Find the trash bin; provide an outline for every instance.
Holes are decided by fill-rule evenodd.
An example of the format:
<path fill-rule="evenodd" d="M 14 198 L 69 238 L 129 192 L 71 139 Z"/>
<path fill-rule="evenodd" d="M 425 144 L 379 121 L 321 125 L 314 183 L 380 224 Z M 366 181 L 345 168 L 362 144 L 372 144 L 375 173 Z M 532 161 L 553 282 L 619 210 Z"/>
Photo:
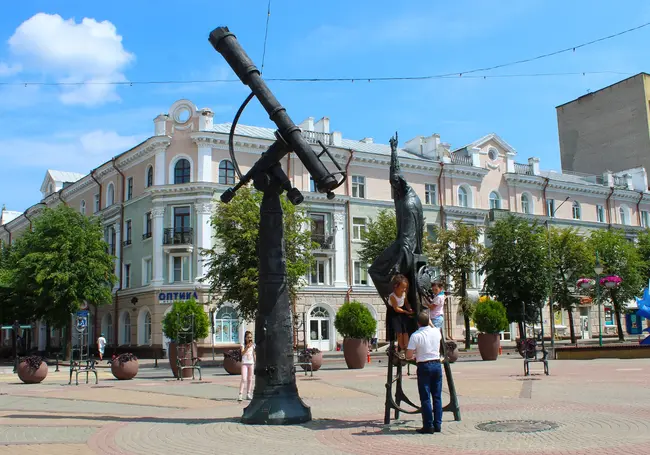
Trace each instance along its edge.
<path fill-rule="evenodd" d="M 638 335 L 642 334 L 643 326 L 643 319 L 645 318 L 640 317 L 635 314 L 628 314 L 625 316 L 626 326 L 626 330 L 628 334 L 633 335 Z"/>

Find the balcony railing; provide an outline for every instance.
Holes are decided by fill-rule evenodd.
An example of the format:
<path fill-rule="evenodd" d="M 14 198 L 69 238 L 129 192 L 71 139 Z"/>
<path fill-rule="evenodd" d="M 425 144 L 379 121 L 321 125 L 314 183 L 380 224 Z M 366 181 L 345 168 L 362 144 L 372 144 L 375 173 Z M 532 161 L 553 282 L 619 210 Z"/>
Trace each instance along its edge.
<path fill-rule="evenodd" d="M 464 165 L 468 166 L 472 166 L 472 158 L 471 156 L 467 156 L 455 153 L 451 153 L 451 162 L 454 164 Z"/>
<path fill-rule="evenodd" d="M 145 240 L 152 237 L 152 233 L 150 232 L 146 232 L 142 235 L 142 239 Z"/>
<path fill-rule="evenodd" d="M 330 234 L 316 234 L 312 233 L 311 237 L 313 242 L 317 244 L 317 249 L 326 250 L 334 249 L 334 236 Z"/>
<path fill-rule="evenodd" d="M 132 241 L 131 239 L 127 239 L 125 240 L 124 240 L 122 244 L 124 245 L 122 246 L 127 246 L 131 245 Z"/>
<path fill-rule="evenodd" d="M 164 230 L 164 237 L 163 241 L 164 245 L 187 245 L 193 243 L 193 229 L 188 227 L 182 228 L 168 228 Z"/>
<path fill-rule="evenodd" d="M 514 163 L 514 169 L 516 174 L 527 175 L 533 175 L 533 173 L 532 166 L 528 164 L 516 163 Z"/>
<path fill-rule="evenodd" d="M 326 133 L 311 131 L 302 131 L 302 135 L 306 141 L 310 143 L 317 144 L 319 140 L 325 145 L 332 145 L 332 137 L 331 133 Z"/>

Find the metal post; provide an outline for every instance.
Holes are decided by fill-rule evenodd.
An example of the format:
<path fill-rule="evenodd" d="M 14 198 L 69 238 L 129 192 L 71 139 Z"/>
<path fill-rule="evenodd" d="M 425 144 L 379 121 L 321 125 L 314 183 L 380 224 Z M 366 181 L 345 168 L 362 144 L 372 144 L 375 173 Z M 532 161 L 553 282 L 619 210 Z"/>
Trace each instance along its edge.
<path fill-rule="evenodd" d="M 157 351 L 158 350 L 154 349 L 154 368 L 158 368 L 158 358 Z"/>
<path fill-rule="evenodd" d="M 600 292 L 600 282 L 599 284 L 600 278 L 599 280 L 600 275 L 597 275 L 597 280 L 596 284 L 597 292 L 598 317 L 599 325 L 599 346 L 601 347 L 603 346 L 602 329 L 602 317 L 601 313 L 602 307 L 601 309 Z"/>
<path fill-rule="evenodd" d="M 552 267 L 550 270 L 551 276 L 549 298 L 550 327 L 551 345 L 551 349 L 555 348 L 554 347 L 555 330 L 554 321 L 553 298 L 553 272 Z M 551 242 L 549 222 L 547 219 L 546 223 L 548 250 L 549 265 L 551 265 L 552 258 L 551 247 Z M 542 343 L 543 341 L 543 314 L 540 308 L 540 318 L 542 330 Z"/>
<path fill-rule="evenodd" d="M 58 352 L 56 355 L 56 367 L 55 372 L 59 372 L 60 371 L 59 368 L 59 358 L 60 354 Z"/>

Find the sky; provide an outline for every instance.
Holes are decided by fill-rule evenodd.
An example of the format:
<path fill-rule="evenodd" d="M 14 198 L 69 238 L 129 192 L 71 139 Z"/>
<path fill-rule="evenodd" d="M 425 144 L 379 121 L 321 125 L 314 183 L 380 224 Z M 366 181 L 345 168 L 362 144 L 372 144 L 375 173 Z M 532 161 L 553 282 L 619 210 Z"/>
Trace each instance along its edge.
<path fill-rule="evenodd" d="M 560 169 L 556 106 L 650 68 L 643 64 L 650 58 L 650 27 L 570 52 L 528 63 L 452 78 L 415 81 L 367 82 L 367 78 L 459 73 L 523 59 L 571 47 L 650 22 L 650 4 L 633 0 L 478 0 L 438 1 L 332 0 L 304 3 L 272 0 L 263 72 L 267 78 L 359 78 L 353 82 L 269 82 L 269 86 L 297 124 L 308 117 L 329 117 L 332 129 L 353 140 L 368 137 L 385 144 L 396 130 L 402 143 L 418 135 L 440 134 L 442 140 L 457 149 L 493 131 L 517 149 L 517 162 L 526 162 L 529 156 L 540 157 L 542 169 Z M 199 108 L 212 107 L 216 122 L 229 122 L 248 92 L 241 83 L 50 86 L 23 85 L 24 82 L 123 82 L 234 79 L 232 71 L 207 40 L 210 30 L 226 24 L 259 68 L 262 63 L 268 0 L 207 1 L 201 0 L 143 2 L 115 0 L 108 2 L 32 0 L 12 3 L 0 17 L 0 201 L 7 209 L 22 211 L 40 200 L 40 187 L 47 169 L 85 173 L 154 134 L 153 119 L 181 98 L 189 99 Z M 245 124 L 274 127 L 258 103 L 252 101 L 239 122 Z M 493 77 L 544 73 L 588 73 L 575 75 L 532 77 Z"/>

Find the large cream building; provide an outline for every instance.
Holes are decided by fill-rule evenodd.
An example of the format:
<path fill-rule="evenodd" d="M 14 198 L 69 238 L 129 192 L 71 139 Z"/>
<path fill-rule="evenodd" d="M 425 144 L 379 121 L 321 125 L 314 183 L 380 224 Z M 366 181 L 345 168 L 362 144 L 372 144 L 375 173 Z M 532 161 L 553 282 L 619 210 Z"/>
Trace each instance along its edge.
<path fill-rule="evenodd" d="M 120 279 L 112 305 L 91 309 L 91 340 L 104 331 L 110 345 L 142 353 L 165 348 L 168 341 L 162 334 L 161 321 L 174 300 L 197 297 L 213 317 L 214 331 L 202 344 L 223 348 L 241 341 L 246 324 L 238 320 L 235 306 L 228 304 L 216 310 L 210 302 L 207 285 L 198 281 L 206 273 L 199 251 L 214 244 L 209 222 L 219 195 L 237 180 L 228 151 L 229 123 L 214 123 L 211 109 L 197 109 L 191 101 L 178 100 L 167 113 L 155 117 L 153 136 L 96 168 L 88 175 L 48 170 L 41 186 L 43 199 L 23 213 L 3 212 L 0 239 L 9 243 L 27 229 L 43 208 L 66 204 L 89 216 L 98 216 L 105 227 L 106 240 L 115 259 L 115 273 Z M 557 226 L 574 226 L 585 231 L 613 227 L 624 229 L 632 236 L 650 222 L 650 201 L 646 171 L 642 168 L 591 176 L 542 171 L 538 158 L 529 158 L 520 164 L 515 149 L 494 133 L 454 151 L 436 135 L 419 136 L 401 144 L 400 157 L 404 174 L 422 200 L 428 233 L 436 226 L 449 226 L 456 220 L 485 227 L 505 211 Z M 379 322 L 377 336 L 383 340 L 385 309 L 367 276 L 367 265 L 357 260 L 367 222 L 382 209 L 393 207 L 388 179 L 390 147 L 367 138 L 359 140 L 345 139 L 341 132 L 331 131 L 328 117 L 315 121 L 311 117 L 300 124 L 304 137 L 318 149 L 317 140 L 321 140 L 343 164 L 350 159 L 348 184 L 338 189 L 333 200 L 313 191 L 313 182 L 300 161 L 290 155 L 281 163 L 296 187 L 305 194 L 305 205 L 313 221 L 313 238 L 320 246 L 315 252 L 316 262 L 301 291 L 295 311 L 305 315 L 309 345 L 332 351 L 340 339 L 333 326 L 334 315 L 347 296 L 364 302 Z M 274 129 L 240 125 L 236 129 L 235 147 L 239 164 L 245 173 L 274 139 Z M 585 339 L 598 333 L 596 310 L 589 305 L 576 309 L 576 331 Z M 447 329 L 456 339 L 463 336 L 463 320 L 452 300 L 447 307 Z M 37 324 L 33 344 L 44 350 L 46 324 Z M 478 294 L 482 279 L 475 269 L 470 276 L 471 293 Z M 566 331 L 567 314 L 559 314 L 554 318 L 560 332 Z M 608 332 L 615 330 L 610 311 L 603 320 Z M 57 344 L 60 333 L 52 330 L 52 343 Z M 509 340 L 514 326 L 502 336 Z"/>

